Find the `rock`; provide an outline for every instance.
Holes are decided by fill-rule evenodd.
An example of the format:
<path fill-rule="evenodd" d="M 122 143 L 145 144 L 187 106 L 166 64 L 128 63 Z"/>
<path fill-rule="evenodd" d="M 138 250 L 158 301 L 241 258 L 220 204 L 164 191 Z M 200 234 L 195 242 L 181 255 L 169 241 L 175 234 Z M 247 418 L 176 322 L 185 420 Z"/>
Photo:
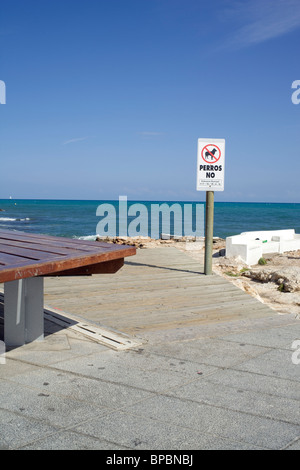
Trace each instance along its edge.
<path fill-rule="evenodd" d="M 99 241 L 117 244 L 135 246 L 139 248 L 153 248 L 161 246 L 175 246 L 180 249 L 189 250 L 202 250 L 204 246 L 204 237 L 198 237 L 182 236 L 184 237 L 171 236 L 171 238 L 155 239 L 148 237 L 143 236 L 139 237 L 115 237 L 99 236 L 96 237 L 96 241 Z M 216 237 L 216 240 L 217 246 L 214 245 L 214 249 L 224 248 L 218 244 L 223 240 Z"/>
<path fill-rule="evenodd" d="M 265 283 L 271 282 L 275 283 L 280 286 L 282 291 L 287 292 L 293 292 L 300 291 L 300 269 L 296 267 L 282 267 L 278 270 L 268 269 L 251 269 L 243 273 L 243 276 L 251 278 L 253 280 Z"/>
<path fill-rule="evenodd" d="M 140 248 L 144 248 L 145 246 L 145 242 L 147 241 L 147 237 L 129 238 L 131 237 L 109 237 L 97 236 L 95 241 L 102 242 L 111 243 L 115 244 L 122 245 L 134 246 Z"/>
<path fill-rule="evenodd" d="M 229 271 L 234 274 L 238 274 L 242 270 L 249 266 L 247 266 L 242 259 L 238 256 L 238 257 L 231 258 L 227 257 L 219 257 L 215 259 L 215 263 L 225 272 L 229 272 Z"/>

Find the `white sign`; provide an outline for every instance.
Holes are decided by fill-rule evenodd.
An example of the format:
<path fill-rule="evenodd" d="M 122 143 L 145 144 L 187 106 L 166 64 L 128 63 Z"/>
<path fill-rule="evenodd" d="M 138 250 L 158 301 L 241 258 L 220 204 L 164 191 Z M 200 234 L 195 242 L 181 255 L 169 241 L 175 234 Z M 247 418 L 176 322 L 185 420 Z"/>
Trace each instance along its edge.
<path fill-rule="evenodd" d="M 202 191 L 224 191 L 224 181 L 225 159 L 225 139 L 212 139 L 200 138 L 198 141 L 197 170 L 197 190 Z"/>

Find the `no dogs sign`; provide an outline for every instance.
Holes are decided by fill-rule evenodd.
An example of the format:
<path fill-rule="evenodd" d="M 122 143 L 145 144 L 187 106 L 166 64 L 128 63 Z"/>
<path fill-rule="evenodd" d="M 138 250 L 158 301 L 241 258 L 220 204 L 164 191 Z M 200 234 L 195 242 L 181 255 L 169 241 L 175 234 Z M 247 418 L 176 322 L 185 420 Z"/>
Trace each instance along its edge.
<path fill-rule="evenodd" d="M 197 171 L 197 190 L 210 191 L 224 191 L 224 176 L 225 154 L 225 139 L 198 139 Z"/>

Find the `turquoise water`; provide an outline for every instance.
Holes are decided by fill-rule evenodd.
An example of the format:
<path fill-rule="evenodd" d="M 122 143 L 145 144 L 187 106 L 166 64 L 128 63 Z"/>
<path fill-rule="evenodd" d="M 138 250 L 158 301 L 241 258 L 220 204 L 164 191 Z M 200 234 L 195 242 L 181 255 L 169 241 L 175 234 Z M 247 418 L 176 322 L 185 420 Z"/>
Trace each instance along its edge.
<path fill-rule="evenodd" d="M 118 201 L 104 201 L 48 200 L 10 200 L 0 200 L 0 209 L 5 210 L 0 212 L 0 229 L 19 230 L 34 233 L 41 233 L 58 236 L 75 237 L 91 237 L 97 235 L 96 227 L 101 218 L 95 214 L 98 206 L 103 203 L 113 204 L 118 215 Z M 300 203 L 237 203 L 233 202 L 227 203 L 215 203 L 214 222 L 214 235 L 223 238 L 245 231 L 258 230 L 273 230 L 293 228 L 300 234 Z M 134 203 L 144 204 L 149 211 L 151 204 L 162 204 L 162 202 L 146 201 L 128 201 L 128 207 Z M 179 202 L 181 208 L 185 204 L 193 204 L 194 211 L 197 203 Z M 128 223 L 135 218 L 128 217 Z M 175 201 L 167 203 L 171 206 Z"/>

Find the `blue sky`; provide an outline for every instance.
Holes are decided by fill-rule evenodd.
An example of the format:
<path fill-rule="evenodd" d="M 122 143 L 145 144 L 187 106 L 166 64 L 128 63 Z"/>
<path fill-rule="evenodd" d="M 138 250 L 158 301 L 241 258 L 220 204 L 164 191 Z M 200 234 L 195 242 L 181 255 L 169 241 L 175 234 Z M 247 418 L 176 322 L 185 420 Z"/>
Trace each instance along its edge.
<path fill-rule="evenodd" d="M 225 191 L 214 194 L 216 201 L 300 202 L 299 176 L 300 172 L 300 106 L 292 103 L 292 82 L 299 79 L 300 0 L 209 0 L 0 0 L 0 79 L 6 83 L 6 105 L 0 105 L 1 198 L 117 199 L 121 194 L 133 200 L 205 200 L 205 193 L 196 190 L 197 138 L 222 138 L 226 139 L 226 168 Z"/>

